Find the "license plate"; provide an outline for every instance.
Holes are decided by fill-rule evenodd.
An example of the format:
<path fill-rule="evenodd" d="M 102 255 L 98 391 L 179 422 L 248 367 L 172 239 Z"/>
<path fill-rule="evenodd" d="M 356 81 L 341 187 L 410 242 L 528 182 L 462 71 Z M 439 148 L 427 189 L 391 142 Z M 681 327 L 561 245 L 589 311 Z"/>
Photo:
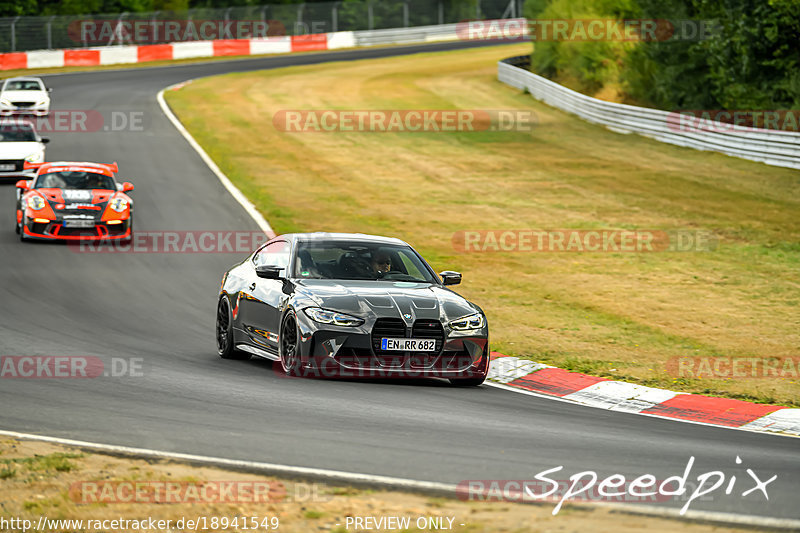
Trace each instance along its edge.
<path fill-rule="evenodd" d="M 428 351 L 435 351 L 436 347 L 436 343 L 435 339 L 420 339 L 398 338 L 381 338 L 381 350 L 384 351 L 421 352 Z"/>
<path fill-rule="evenodd" d="M 93 220 L 84 220 L 79 219 L 75 220 L 64 220 L 63 224 L 65 227 L 78 228 L 87 228 L 94 227 L 95 224 Z"/>
<path fill-rule="evenodd" d="M 17 168 L 15 164 L 0 164 L 0 171 L 13 171 Z"/>

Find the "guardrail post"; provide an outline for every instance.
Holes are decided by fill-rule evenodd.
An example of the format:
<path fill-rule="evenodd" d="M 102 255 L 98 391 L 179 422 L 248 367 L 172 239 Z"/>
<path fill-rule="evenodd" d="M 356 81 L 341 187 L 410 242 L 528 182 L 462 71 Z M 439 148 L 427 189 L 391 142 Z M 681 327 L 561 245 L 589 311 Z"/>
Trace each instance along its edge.
<path fill-rule="evenodd" d="M 46 25 L 47 45 L 47 49 L 51 49 L 53 48 L 52 43 L 52 22 L 55 17 L 55 15 L 53 15 L 48 18 Z"/>
<path fill-rule="evenodd" d="M 402 4 L 403 12 L 403 27 L 408 27 L 409 25 L 409 11 L 408 0 L 403 0 L 403 6 Z"/>
<path fill-rule="evenodd" d="M 298 31 L 302 30 L 303 18 L 303 11 L 306 3 L 302 3 L 298 4 L 296 21 L 295 22 L 293 34 L 296 35 L 298 34 Z"/>
<path fill-rule="evenodd" d="M 481 0 L 476 0 L 476 19 L 481 19 Z"/>
<path fill-rule="evenodd" d="M 10 27 L 11 31 L 11 52 L 15 52 L 16 50 L 16 32 L 15 30 L 16 22 L 22 17 L 18 16 L 13 19 L 13 20 Z"/>
<path fill-rule="evenodd" d="M 151 18 L 152 36 L 153 38 L 151 44 L 155 44 L 155 43 L 158 39 L 156 38 L 158 34 L 157 33 L 157 24 L 156 17 L 160 14 L 160 10 L 158 10 L 153 12 Z"/>
<path fill-rule="evenodd" d="M 438 24 L 443 26 L 444 22 L 444 8 L 442 0 L 438 0 Z"/>
<path fill-rule="evenodd" d="M 338 30 L 338 8 L 341 3 L 342 2 L 334 2 L 332 6 L 332 32 L 337 32 Z"/>
<path fill-rule="evenodd" d="M 367 1 L 368 15 L 368 30 L 372 30 L 374 26 L 373 13 L 373 7 L 372 2 L 373 1 L 369 0 Z"/>

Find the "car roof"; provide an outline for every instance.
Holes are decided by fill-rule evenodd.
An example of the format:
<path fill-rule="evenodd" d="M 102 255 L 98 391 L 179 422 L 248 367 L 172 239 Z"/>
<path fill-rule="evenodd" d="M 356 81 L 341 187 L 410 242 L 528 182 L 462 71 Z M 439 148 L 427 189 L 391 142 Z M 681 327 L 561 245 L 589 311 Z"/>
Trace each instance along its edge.
<path fill-rule="evenodd" d="M 375 243 L 407 245 L 407 243 L 397 238 L 357 233 L 341 233 L 316 232 L 312 233 L 296 233 L 279 235 L 275 238 L 293 241 L 312 242 L 337 241 L 345 240 L 350 241 L 358 241 L 366 243 Z"/>
<path fill-rule="evenodd" d="M 11 81 L 37 81 L 43 83 L 43 79 L 36 77 L 23 76 L 21 77 L 14 77 L 3 80 L 4 82 Z"/>

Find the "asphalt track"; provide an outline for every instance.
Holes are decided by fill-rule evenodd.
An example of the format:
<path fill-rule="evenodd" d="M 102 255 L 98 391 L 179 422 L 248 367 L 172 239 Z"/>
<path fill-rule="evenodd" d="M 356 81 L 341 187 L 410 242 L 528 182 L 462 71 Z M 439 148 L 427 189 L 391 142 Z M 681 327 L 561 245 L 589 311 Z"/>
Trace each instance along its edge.
<path fill-rule="evenodd" d="M 222 272 L 241 257 L 235 254 L 86 254 L 62 245 L 20 243 L 13 231 L 14 187 L 0 187 L 0 303 L 0 355 L 84 355 L 143 359 L 143 376 L 87 379 L 0 379 L 0 429 L 151 449 L 451 483 L 472 479 L 532 479 L 536 473 L 562 465 L 564 470 L 550 476 L 559 480 L 584 470 L 635 477 L 649 472 L 659 479 L 682 474 L 690 456 L 697 458 L 689 480 L 704 472 L 718 470 L 738 477 L 732 495 L 724 495 L 724 485 L 708 499 L 693 502 L 691 509 L 800 520 L 800 440 L 594 409 L 487 387 L 460 390 L 438 381 L 384 383 L 287 379 L 267 361 L 223 361 L 215 355 L 213 329 L 216 296 Z M 140 231 L 179 230 L 253 230 L 257 227 L 162 113 L 155 100 L 158 90 L 183 80 L 218 74 L 334 60 L 350 60 L 465 47 L 465 42 L 282 56 L 169 67 L 67 74 L 49 77 L 57 109 L 144 112 L 144 132 L 52 133 L 47 159 L 119 161 L 122 178 L 135 182 L 136 228 Z M 758 490 L 743 498 L 740 493 L 754 486 L 747 467 L 763 479 L 779 476 L 767 486 L 769 501 Z M 659 504 L 679 508 L 684 502 L 669 499 Z"/>

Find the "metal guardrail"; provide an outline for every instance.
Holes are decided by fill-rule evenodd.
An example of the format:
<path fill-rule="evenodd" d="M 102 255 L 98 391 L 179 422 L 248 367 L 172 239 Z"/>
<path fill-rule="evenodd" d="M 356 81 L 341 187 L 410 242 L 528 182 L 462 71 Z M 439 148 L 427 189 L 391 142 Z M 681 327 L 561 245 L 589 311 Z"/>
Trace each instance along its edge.
<path fill-rule="evenodd" d="M 295 4 L 269 4 L 222 8 L 198 7 L 183 11 L 132 12 L 92 15 L 56 15 L 44 17 L 20 17 L 0 18 L 0 53 L 111 46 L 159 44 L 185 40 L 172 38 L 166 34 L 165 25 L 180 22 L 181 34 L 190 21 L 200 27 L 204 21 L 223 23 L 269 23 L 270 36 L 315 34 L 350 31 L 370 31 L 384 29 L 453 24 L 464 20 L 481 19 L 485 20 L 515 18 L 521 16 L 523 0 L 477 0 L 454 2 L 447 0 L 353 0 L 345 2 L 341 0 L 309 3 L 299 1 Z M 139 29 L 151 26 L 154 35 L 148 34 L 143 41 L 137 32 L 129 29 L 134 26 Z M 261 37 L 261 35 L 226 37 L 221 36 L 205 37 L 201 34 L 196 40 Z M 86 26 L 93 31 L 85 32 Z"/>
<path fill-rule="evenodd" d="M 666 143 L 702 150 L 719 152 L 728 155 L 781 167 L 800 169 L 800 132 L 752 128 L 716 122 L 717 126 L 705 126 L 701 124 L 696 127 L 687 128 L 677 113 L 603 101 L 579 93 L 529 71 L 529 56 L 518 56 L 501 60 L 498 64 L 498 80 L 506 84 L 528 92 L 535 98 L 549 105 L 578 116 L 587 121 L 604 126 L 618 133 L 636 133 Z"/>

